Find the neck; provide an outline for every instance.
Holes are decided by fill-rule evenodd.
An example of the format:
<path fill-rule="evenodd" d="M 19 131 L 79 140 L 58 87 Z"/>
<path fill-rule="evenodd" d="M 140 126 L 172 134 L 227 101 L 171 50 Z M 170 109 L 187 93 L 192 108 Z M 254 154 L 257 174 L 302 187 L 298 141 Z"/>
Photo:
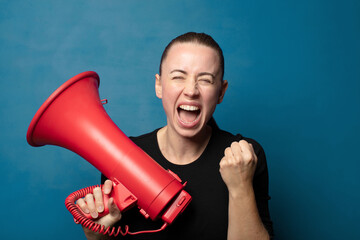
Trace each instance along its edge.
<path fill-rule="evenodd" d="M 167 125 L 165 127 L 159 130 L 157 134 L 158 143 L 159 143 L 160 150 L 166 159 L 174 164 L 183 165 L 193 162 L 199 158 L 205 149 L 210 139 L 212 130 L 211 127 L 207 126 L 200 133 L 195 136 L 191 138 L 187 138 L 179 135 L 174 131 L 172 131 Z"/>

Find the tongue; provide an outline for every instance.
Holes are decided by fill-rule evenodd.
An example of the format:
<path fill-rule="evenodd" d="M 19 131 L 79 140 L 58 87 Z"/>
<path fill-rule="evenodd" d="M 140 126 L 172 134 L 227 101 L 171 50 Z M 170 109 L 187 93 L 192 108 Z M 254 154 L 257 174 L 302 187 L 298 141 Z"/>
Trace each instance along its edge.
<path fill-rule="evenodd" d="M 181 120 L 186 123 L 190 123 L 194 121 L 195 121 L 195 120 L 198 115 L 198 111 L 191 111 L 181 110 L 180 108 L 179 115 Z"/>

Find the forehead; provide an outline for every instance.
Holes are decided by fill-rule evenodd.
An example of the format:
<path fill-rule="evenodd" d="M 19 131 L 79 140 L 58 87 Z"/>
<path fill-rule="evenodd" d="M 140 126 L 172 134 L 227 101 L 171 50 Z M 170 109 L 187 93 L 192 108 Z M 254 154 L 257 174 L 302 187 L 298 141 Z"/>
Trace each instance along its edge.
<path fill-rule="evenodd" d="M 188 72 L 203 71 L 207 71 L 212 73 L 217 74 L 220 68 L 220 59 L 217 53 L 213 48 L 203 45 L 196 43 L 175 43 L 169 50 L 165 59 L 163 63 L 163 70 L 170 71 L 175 68 L 178 68 Z"/>

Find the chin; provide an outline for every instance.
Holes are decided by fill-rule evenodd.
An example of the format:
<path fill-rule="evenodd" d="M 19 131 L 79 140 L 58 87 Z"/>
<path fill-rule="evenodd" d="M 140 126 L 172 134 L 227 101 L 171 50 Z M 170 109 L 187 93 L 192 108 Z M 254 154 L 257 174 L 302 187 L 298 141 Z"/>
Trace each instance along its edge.
<path fill-rule="evenodd" d="M 195 127 L 191 128 L 177 127 L 176 131 L 177 129 L 178 134 L 185 138 L 194 138 L 198 136 L 206 127 L 205 123 L 200 125 L 200 124 Z"/>

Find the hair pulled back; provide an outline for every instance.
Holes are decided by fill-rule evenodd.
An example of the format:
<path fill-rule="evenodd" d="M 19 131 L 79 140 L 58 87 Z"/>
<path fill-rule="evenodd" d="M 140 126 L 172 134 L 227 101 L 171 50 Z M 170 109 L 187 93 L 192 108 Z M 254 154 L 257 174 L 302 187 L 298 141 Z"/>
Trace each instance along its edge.
<path fill-rule="evenodd" d="M 162 64 L 165 59 L 167 56 L 168 52 L 171 47 L 172 46 L 177 43 L 195 43 L 209 47 L 215 50 L 217 53 L 220 59 L 220 67 L 222 72 L 221 75 L 221 80 L 223 80 L 224 72 L 224 58 L 222 50 L 216 41 L 209 35 L 204 33 L 203 33 L 190 32 L 183 34 L 175 38 L 168 44 L 164 50 L 161 58 L 159 70 L 159 74 L 161 75 Z"/>

